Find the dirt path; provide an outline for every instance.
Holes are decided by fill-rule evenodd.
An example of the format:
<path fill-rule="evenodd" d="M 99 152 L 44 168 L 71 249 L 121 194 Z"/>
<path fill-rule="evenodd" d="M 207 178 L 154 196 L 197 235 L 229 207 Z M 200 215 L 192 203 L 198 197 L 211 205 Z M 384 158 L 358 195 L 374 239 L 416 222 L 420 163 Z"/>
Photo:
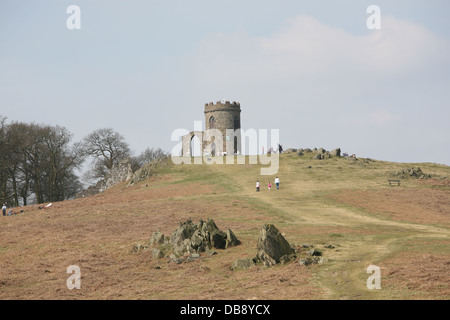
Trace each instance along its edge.
<path fill-rule="evenodd" d="M 294 180 L 289 177 L 279 192 L 273 189 L 269 192 L 264 188 L 260 193 L 256 193 L 250 181 L 241 176 L 233 181 L 241 187 L 243 196 L 263 203 L 263 207 L 272 208 L 277 211 L 299 230 L 306 230 L 310 228 L 317 228 L 325 230 L 333 227 L 351 230 L 362 230 L 358 236 L 345 236 L 339 239 L 339 250 L 328 250 L 324 256 L 328 261 L 315 270 L 314 283 L 326 293 L 323 299 L 368 299 L 399 298 L 394 290 L 368 290 L 366 281 L 368 277 L 367 268 L 371 265 L 380 265 L 382 278 L 384 269 L 383 260 L 394 255 L 402 248 L 399 242 L 403 243 L 415 239 L 450 239 L 450 232 L 448 228 L 431 225 L 394 220 L 384 217 L 367 213 L 352 207 L 340 205 L 324 197 L 317 196 L 318 192 L 323 192 L 323 185 L 312 184 L 305 179 Z M 323 231 L 323 238 L 328 240 L 328 235 Z"/>

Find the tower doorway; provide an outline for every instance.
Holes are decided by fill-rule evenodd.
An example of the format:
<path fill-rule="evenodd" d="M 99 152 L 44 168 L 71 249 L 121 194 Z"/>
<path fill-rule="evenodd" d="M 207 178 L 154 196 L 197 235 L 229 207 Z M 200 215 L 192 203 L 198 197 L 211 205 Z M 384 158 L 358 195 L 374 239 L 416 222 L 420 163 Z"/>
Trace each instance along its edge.
<path fill-rule="evenodd" d="M 190 146 L 190 153 L 191 157 L 197 157 L 202 155 L 201 152 L 201 144 L 199 138 L 195 135 L 193 135 L 191 139 Z"/>

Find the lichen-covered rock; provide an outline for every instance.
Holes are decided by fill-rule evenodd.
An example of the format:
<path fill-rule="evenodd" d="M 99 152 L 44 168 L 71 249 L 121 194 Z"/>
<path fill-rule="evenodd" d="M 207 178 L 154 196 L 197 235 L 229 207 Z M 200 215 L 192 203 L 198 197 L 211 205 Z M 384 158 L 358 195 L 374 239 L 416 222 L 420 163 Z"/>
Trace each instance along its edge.
<path fill-rule="evenodd" d="M 164 234 L 158 231 L 157 231 L 151 236 L 150 241 L 150 245 L 154 245 L 163 244 L 165 240 Z"/>
<path fill-rule="evenodd" d="M 247 269 L 254 265 L 254 261 L 252 259 L 248 258 L 243 258 L 245 259 L 239 259 L 235 261 L 232 267 L 233 270 L 240 269 Z"/>
<path fill-rule="evenodd" d="M 139 244 L 135 244 L 135 246 L 134 244 L 131 251 L 134 253 L 141 253 L 139 252 L 144 251 L 148 249 L 149 247 L 146 245 Z"/>
<path fill-rule="evenodd" d="M 299 264 L 307 266 L 315 264 L 322 264 L 324 261 L 325 260 L 321 257 L 308 257 L 299 260 Z"/>
<path fill-rule="evenodd" d="M 158 249 L 153 249 L 152 252 L 152 258 L 155 259 L 159 259 L 164 257 L 164 255 L 162 251 Z"/>
<path fill-rule="evenodd" d="M 190 242 L 190 239 L 196 231 L 197 227 L 191 220 L 187 220 L 186 222 L 181 223 L 179 227 L 176 229 L 172 235 L 171 240 L 171 244 L 173 248 L 175 255 L 179 256 L 180 255 L 184 254 L 187 250 L 187 245 L 185 241 L 185 240 L 189 240 Z"/>
<path fill-rule="evenodd" d="M 227 228 L 226 235 L 226 248 L 239 245 L 241 244 L 241 241 L 237 239 L 237 238 L 234 233 L 233 233 L 231 229 Z"/>
<path fill-rule="evenodd" d="M 228 229 L 227 232 L 220 230 L 211 218 L 207 221 L 201 220 L 196 224 L 189 220 L 181 224 L 173 234 L 171 239 L 171 243 L 173 247 L 173 251 L 175 255 L 179 256 L 185 253 L 197 253 L 210 251 L 212 248 L 221 249 L 225 249 L 228 247 L 240 244 L 240 242 L 236 237 L 232 231 Z"/>
<path fill-rule="evenodd" d="M 295 257 L 295 251 L 288 242 L 274 225 L 270 224 L 265 224 L 260 231 L 260 235 L 258 240 L 257 249 L 257 253 L 256 260 L 260 262 L 266 266 L 272 266 L 281 262 L 281 261 L 285 262 Z"/>

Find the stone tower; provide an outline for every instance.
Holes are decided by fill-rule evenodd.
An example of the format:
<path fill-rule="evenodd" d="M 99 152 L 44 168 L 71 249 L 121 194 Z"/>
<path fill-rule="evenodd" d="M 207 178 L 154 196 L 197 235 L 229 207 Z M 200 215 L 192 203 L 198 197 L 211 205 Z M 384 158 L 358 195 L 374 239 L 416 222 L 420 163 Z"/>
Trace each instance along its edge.
<path fill-rule="evenodd" d="M 228 152 L 226 154 L 241 153 L 241 140 L 240 131 L 239 131 L 232 135 L 227 134 L 227 129 L 236 130 L 241 128 L 240 115 L 241 111 L 239 102 L 219 101 L 215 103 L 211 102 L 205 104 L 205 111 L 204 109 L 206 130 L 213 129 L 217 129 L 221 131 L 223 138 L 223 151 Z"/>
<path fill-rule="evenodd" d="M 235 131 L 241 128 L 240 115 L 240 103 L 227 101 L 219 101 L 215 103 L 211 102 L 205 104 L 204 115 L 205 115 L 206 131 L 193 131 L 182 137 L 182 150 L 181 154 L 184 156 L 194 156 L 194 145 L 196 145 L 196 150 L 201 149 L 201 155 L 210 154 L 214 156 L 219 155 L 222 151 L 229 155 L 234 154 L 242 154 L 241 149 L 241 136 L 240 131 Z M 217 131 L 207 131 L 211 129 L 216 129 L 221 132 L 222 147 L 216 144 L 221 142 L 216 139 Z M 193 141 L 195 137 L 197 144 Z M 226 131 L 231 129 L 231 133 Z"/>

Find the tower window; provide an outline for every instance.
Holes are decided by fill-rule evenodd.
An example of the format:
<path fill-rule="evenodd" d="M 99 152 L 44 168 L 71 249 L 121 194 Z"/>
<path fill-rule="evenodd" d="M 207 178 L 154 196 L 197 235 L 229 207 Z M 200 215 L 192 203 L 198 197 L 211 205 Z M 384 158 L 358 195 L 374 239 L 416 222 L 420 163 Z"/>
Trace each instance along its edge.
<path fill-rule="evenodd" d="M 215 119 L 212 115 L 209 119 L 209 129 L 215 129 L 216 127 Z"/>
<path fill-rule="evenodd" d="M 240 129 L 240 125 L 239 120 L 236 116 L 234 119 L 234 129 Z"/>

